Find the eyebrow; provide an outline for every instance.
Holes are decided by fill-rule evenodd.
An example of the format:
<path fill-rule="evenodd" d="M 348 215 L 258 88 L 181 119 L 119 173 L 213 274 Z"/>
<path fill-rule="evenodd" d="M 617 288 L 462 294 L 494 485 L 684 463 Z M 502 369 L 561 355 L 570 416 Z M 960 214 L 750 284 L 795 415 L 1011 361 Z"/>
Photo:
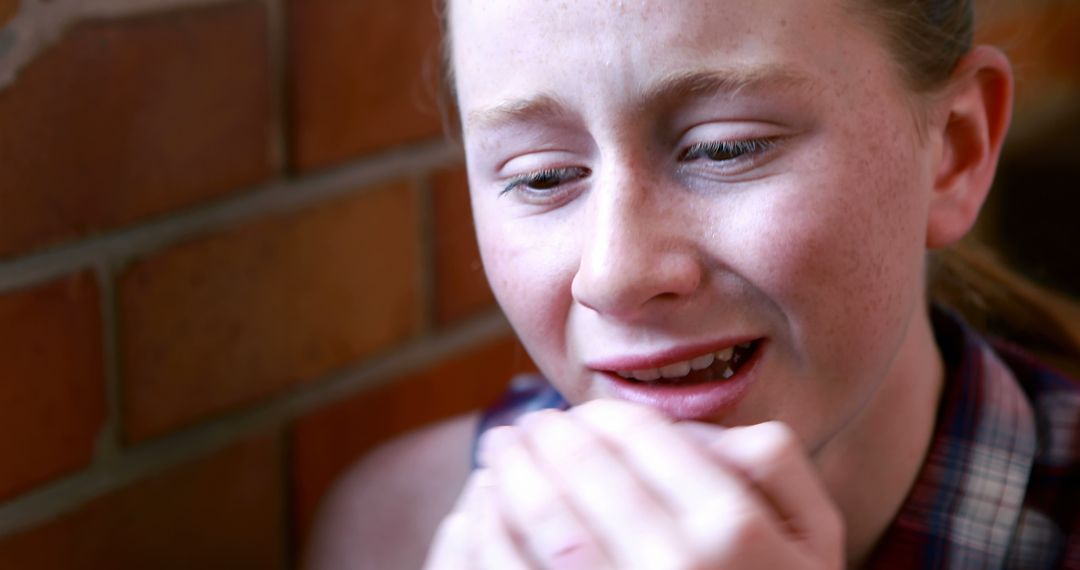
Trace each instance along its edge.
<path fill-rule="evenodd" d="M 549 94 L 542 94 L 529 99 L 507 101 L 490 108 L 476 110 L 469 113 L 469 123 L 486 128 L 496 128 L 515 123 L 524 123 L 532 121 L 547 121 L 558 118 L 567 118 L 573 116 L 568 104 L 556 96 Z"/>
<path fill-rule="evenodd" d="M 740 68 L 724 70 L 684 70 L 671 73 L 649 85 L 636 98 L 646 106 L 666 106 L 678 101 L 690 98 L 721 96 L 736 96 L 740 91 L 771 89 L 785 90 L 804 87 L 811 82 L 810 78 L 794 70 L 780 67 L 764 66 L 744 69 Z M 573 117 L 570 105 L 555 95 L 548 93 L 543 93 L 531 98 L 507 101 L 488 108 L 478 109 L 468 113 L 469 122 L 482 128 L 497 128 L 513 124 Z"/>
<path fill-rule="evenodd" d="M 692 97 L 733 96 L 744 90 L 786 90 L 807 86 L 811 81 L 809 77 L 795 70 L 783 67 L 762 66 L 747 68 L 735 68 L 727 70 L 695 70 L 677 71 L 663 77 L 648 87 L 640 97 L 647 104 L 659 104 Z"/>

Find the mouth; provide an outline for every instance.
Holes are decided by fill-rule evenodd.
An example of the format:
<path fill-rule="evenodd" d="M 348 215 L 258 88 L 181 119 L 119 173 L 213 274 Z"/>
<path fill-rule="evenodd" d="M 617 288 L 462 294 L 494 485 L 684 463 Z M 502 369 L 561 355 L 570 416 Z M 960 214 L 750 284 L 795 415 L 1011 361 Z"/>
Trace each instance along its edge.
<path fill-rule="evenodd" d="M 632 382 L 662 385 L 683 385 L 731 379 L 755 353 L 760 343 L 760 339 L 720 349 L 658 367 L 627 370 L 613 370 L 609 371 L 624 379 Z"/>
<path fill-rule="evenodd" d="M 733 343 L 729 342 L 718 348 L 714 345 L 675 351 L 661 356 L 622 359 L 606 363 L 602 366 L 592 365 L 605 396 L 648 405 L 677 420 L 722 421 L 735 411 L 754 383 L 758 366 L 766 349 L 767 341 L 762 338 Z"/>

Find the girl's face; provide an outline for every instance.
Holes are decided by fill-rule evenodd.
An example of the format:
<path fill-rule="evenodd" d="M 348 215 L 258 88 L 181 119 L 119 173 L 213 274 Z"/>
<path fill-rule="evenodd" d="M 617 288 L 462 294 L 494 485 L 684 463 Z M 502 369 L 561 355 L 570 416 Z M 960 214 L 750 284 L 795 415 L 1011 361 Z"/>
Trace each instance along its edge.
<path fill-rule="evenodd" d="M 935 149 L 919 135 L 911 100 L 879 36 L 837 0 L 518 0 L 453 0 L 450 10 L 453 56 L 474 211 L 486 271 L 501 306 L 542 371 L 572 403 L 610 396 L 647 403 L 676 416 L 733 425 L 777 419 L 787 422 L 810 443 L 822 441 L 855 415 L 885 381 L 899 376 L 913 344 L 914 319 L 923 318 L 922 275 Z"/>

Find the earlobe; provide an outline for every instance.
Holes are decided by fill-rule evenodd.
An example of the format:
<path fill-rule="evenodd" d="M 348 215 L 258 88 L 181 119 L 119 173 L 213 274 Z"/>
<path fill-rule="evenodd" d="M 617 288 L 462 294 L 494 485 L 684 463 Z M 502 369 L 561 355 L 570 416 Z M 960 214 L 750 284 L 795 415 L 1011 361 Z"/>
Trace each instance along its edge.
<path fill-rule="evenodd" d="M 943 102 L 947 107 L 945 120 L 941 127 L 941 153 L 931 199 L 927 232 L 927 247 L 937 249 L 961 239 L 973 225 L 992 183 L 1001 149 L 1011 118 L 1013 98 L 1013 78 L 1010 62 L 1000 50 L 987 46 L 978 46 L 969 52 L 958 64 L 953 74 Z"/>

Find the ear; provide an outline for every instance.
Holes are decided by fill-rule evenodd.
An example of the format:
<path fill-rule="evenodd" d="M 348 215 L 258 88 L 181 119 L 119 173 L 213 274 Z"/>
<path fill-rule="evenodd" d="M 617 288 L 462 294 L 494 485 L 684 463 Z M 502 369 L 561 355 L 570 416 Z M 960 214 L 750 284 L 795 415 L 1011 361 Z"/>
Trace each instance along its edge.
<path fill-rule="evenodd" d="M 962 238 L 972 227 L 991 186 L 1002 146 L 1011 118 L 1013 99 L 1013 78 L 1011 66 L 1006 56 L 998 49 L 987 46 L 978 46 L 961 59 L 952 75 L 949 86 L 939 104 L 943 106 L 944 124 L 937 126 L 942 143 L 930 206 L 927 234 L 927 247 L 936 248 L 945 246 Z"/>

